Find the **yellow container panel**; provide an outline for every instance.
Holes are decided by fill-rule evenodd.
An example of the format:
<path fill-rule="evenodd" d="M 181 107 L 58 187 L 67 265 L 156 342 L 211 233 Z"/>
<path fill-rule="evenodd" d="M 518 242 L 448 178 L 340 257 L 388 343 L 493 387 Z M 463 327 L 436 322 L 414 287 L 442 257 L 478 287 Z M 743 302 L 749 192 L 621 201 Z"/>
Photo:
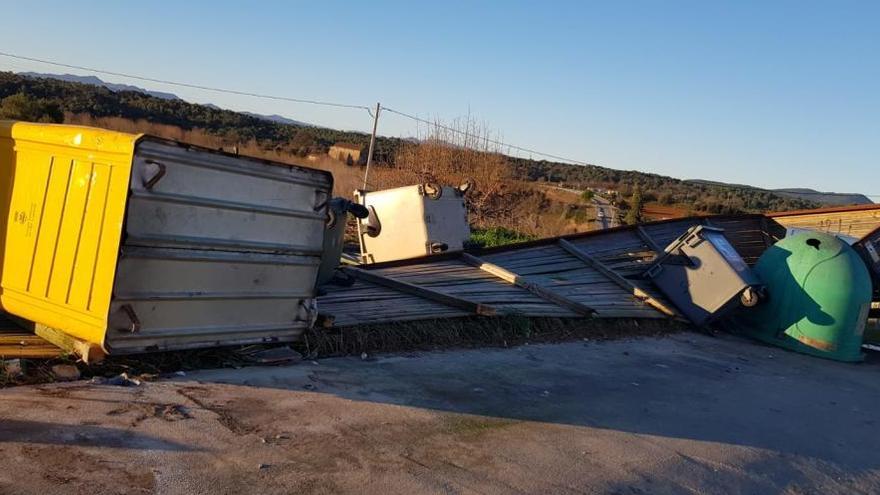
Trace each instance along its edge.
<path fill-rule="evenodd" d="M 134 147 L 139 136 L 83 127 L 45 125 L 0 121 L 0 182 L 4 211 L 0 211 L 4 237 L 0 303 L 6 311 L 51 327 L 62 328 L 71 335 L 96 344 L 103 344 L 124 215 Z"/>
<path fill-rule="evenodd" d="M 0 121 L 0 305 L 8 312 L 97 345 L 116 354 L 243 343 L 291 341 L 311 323 L 315 280 L 323 242 L 326 202 L 333 185 L 330 173 L 236 156 L 159 139 L 90 128 Z"/>

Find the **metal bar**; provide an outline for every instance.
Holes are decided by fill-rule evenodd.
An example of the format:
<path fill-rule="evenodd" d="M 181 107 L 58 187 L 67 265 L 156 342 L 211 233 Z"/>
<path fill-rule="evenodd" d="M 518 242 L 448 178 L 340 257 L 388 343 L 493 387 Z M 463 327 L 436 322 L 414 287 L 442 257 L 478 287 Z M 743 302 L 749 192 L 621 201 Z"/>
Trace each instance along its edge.
<path fill-rule="evenodd" d="M 580 249 L 570 242 L 564 239 L 559 239 L 559 245 L 569 253 L 604 275 L 624 289 L 632 293 L 634 297 L 651 306 L 663 313 L 669 316 L 676 316 L 676 312 L 644 291 L 588 253 Z"/>
<path fill-rule="evenodd" d="M 150 301 L 173 300 L 212 300 L 235 299 L 308 299 L 315 296 L 313 294 L 293 291 L 251 292 L 242 291 L 234 292 L 196 292 L 192 291 L 168 292 L 158 292 L 125 293 L 121 291 L 114 296 L 114 301 Z"/>
<path fill-rule="evenodd" d="M 649 248 L 653 250 L 659 255 L 663 253 L 665 249 L 659 245 L 640 224 L 636 229 L 636 233 Z"/>
<path fill-rule="evenodd" d="M 327 181 L 314 180 L 304 176 L 330 175 L 330 172 L 285 163 L 283 167 L 278 167 L 279 163 L 252 157 L 242 156 L 227 156 L 227 154 L 193 146 L 186 147 L 212 154 L 212 161 L 190 159 L 186 155 L 163 152 L 143 148 L 144 144 L 140 144 L 135 152 L 136 157 L 160 160 L 167 164 L 178 164 L 233 173 L 241 175 L 254 176 L 294 184 L 323 188 L 328 186 L 333 182 Z M 168 144 L 168 142 L 148 138 L 142 143 L 149 143 Z M 294 176 L 285 172 L 293 169 L 302 172 L 303 176 Z M 242 167 L 242 159 L 252 166 Z M 230 162 L 228 163 L 218 163 L 218 159 Z"/>
<path fill-rule="evenodd" d="M 280 254 L 310 256 L 320 256 L 324 251 L 305 245 L 292 245 L 277 243 L 229 240 L 202 237 L 162 235 L 129 235 L 126 239 L 126 246 L 143 247 L 165 247 L 176 245 L 197 246 L 190 249 L 200 249 L 204 250 L 226 248 L 232 251 L 245 252 L 262 252 L 272 254 Z"/>
<path fill-rule="evenodd" d="M 762 238 L 765 244 L 765 248 L 768 248 L 772 246 L 774 242 L 771 236 L 769 224 L 767 217 L 762 217 L 760 222 L 761 226 Z"/>
<path fill-rule="evenodd" d="M 127 246 L 122 249 L 121 257 L 128 259 L 134 258 L 143 259 L 213 262 L 227 262 L 239 264 L 250 264 L 274 266 L 317 266 L 321 262 L 314 256 L 310 256 L 233 251 L 223 251 L 206 249 L 200 250 L 173 247 L 161 248 L 151 248 L 136 246 Z"/>
<path fill-rule="evenodd" d="M 131 194 L 133 198 L 150 201 L 163 202 L 221 209 L 241 211 L 294 218 L 312 219 L 321 221 L 325 220 L 325 215 L 311 211 L 303 211 L 284 208 L 257 205 L 249 203 L 244 203 L 167 193 L 157 192 L 144 192 L 132 189 Z"/>
<path fill-rule="evenodd" d="M 347 266 L 340 269 L 361 280 L 433 301 L 444 305 L 458 308 L 475 314 L 487 316 L 496 316 L 502 313 L 495 307 L 444 293 L 378 274 L 364 269 Z"/>
<path fill-rule="evenodd" d="M 462 259 L 469 264 L 489 273 L 510 283 L 527 290 L 537 296 L 583 315 L 591 315 L 596 312 L 594 309 L 560 294 L 544 286 L 527 280 L 521 276 L 504 268 L 467 253 L 462 253 Z"/>
<path fill-rule="evenodd" d="M 374 117 L 374 121 L 368 152 L 363 183 L 363 188 L 366 192 L 368 185 L 368 177 L 373 157 L 379 116 L 381 111 L 381 104 L 377 101 Z"/>

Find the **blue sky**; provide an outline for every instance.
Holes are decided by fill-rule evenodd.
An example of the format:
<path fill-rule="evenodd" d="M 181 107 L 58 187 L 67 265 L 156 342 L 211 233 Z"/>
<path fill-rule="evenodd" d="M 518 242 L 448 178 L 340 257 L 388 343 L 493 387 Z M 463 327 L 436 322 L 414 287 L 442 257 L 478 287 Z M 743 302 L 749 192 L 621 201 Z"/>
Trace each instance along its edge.
<path fill-rule="evenodd" d="M 255 92 L 368 105 L 377 103 L 426 118 L 453 119 L 469 112 L 508 142 L 613 168 L 641 170 L 684 178 L 701 178 L 771 187 L 802 187 L 880 195 L 880 2 L 739 1 L 527 2 L 195 2 L 5 2 L 0 51 L 128 73 Z M 226 108 L 271 113 L 330 127 L 368 131 L 372 122 L 367 112 L 260 100 L 100 76 L 104 79 L 173 92 L 191 101 L 215 103 Z M 412 121 L 386 113 L 380 121 L 380 134 L 411 137 L 418 130 Z M 0 71 L 74 72 L 0 57 Z"/>

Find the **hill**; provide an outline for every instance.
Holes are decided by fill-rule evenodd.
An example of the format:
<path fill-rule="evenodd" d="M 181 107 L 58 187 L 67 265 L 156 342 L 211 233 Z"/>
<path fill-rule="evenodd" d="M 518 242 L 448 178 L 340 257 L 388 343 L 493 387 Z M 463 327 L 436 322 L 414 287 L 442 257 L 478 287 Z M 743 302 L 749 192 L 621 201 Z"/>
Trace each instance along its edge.
<path fill-rule="evenodd" d="M 726 183 L 722 182 L 706 180 L 693 179 L 686 181 L 693 184 L 708 185 L 722 187 L 753 189 L 757 191 L 766 191 L 784 197 L 799 199 L 818 203 L 824 206 L 845 206 L 850 205 L 873 204 L 872 200 L 863 194 L 855 193 L 822 192 L 807 188 L 793 188 L 773 189 L 769 190 L 746 185 Z"/>
<path fill-rule="evenodd" d="M 858 193 L 848 193 L 822 192 L 811 189 L 803 188 L 788 188 L 784 189 L 776 189 L 772 191 L 783 196 L 805 199 L 817 202 L 825 205 L 836 206 L 871 204 L 874 202 L 866 196 Z"/>
<path fill-rule="evenodd" d="M 298 126 L 312 126 L 304 122 L 299 121 L 288 118 L 277 114 L 266 115 L 249 112 L 239 112 L 243 114 L 254 117 L 273 122 L 282 124 Z"/>
<path fill-rule="evenodd" d="M 22 76 L 34 78 L 52 79 L 104 87 L 114 92 L 121 91 L 132 91 L 147 94 L 161 99 L 174 100 L 182 100 L 179 96 L 169 93 L 149 90 L 135 86 L 107 82 L 95 76 L 80 76 L 68 74 L 58 74 L 27 72 L 16 73 Z M 266 115 L 244 111 L 239 113 L 249 116 L 278 123 L 302 126 L 309 126 L 310 124 L 298 121 L 276 114 Z M 217 110 L 223 110 L 218 106 L 210 103 L 206 103 L 202 106 Z"/>
<path fill-rule="evenodd" d="M 106 82 L 95 76 L 81 76 L 69 74 L 49 74 L 30 72 L 17 73 L 19 75 L 32 78 L 46 78 L 104 87 L 112 91 L 133 91 L 143 93 L 160 99 L 179 100 L 180 98 L 176 95 L 169 93 L 149 90 L 135 86 Z"/>
<path fill-rule="evenodd" d="M 29 77 L 8 72 L 0 72 L 0 97 L 4 103 L 0 110 L 11 117 L 33 120 L 45 119 L 59 121 L 66 115 L 87 115 L 98 118 L 119 118 L 178 127 L 185 130 L 199 130 L 218 137 L 228 144 L 251 143 L 272 153 L 287 153 L 301 157 L 325 153 L 333 143 L 343 141 L 367 147 L 370 138 L 367 134 L 316 127 L 293 121 L 288 122 L 221 109 L 213 105 L 192 104 L 178 98 L 152 96 L 140 88 L 126 86 L 110 88 L 102 80 L 98 85 L 90 78 L 88 83 L 39 77 Z M 537 181 L 559 183 L 575 188 L 600 187 L 616 190 L 622 201 L 638 189 L 645 201 L 668 206 L 678 206 L 694 213 L 730 213 L 813 208 L 819 206 L 820 202 L 745 186 L 692 182 L 639 171 L 622 171 L 594 165 L 581 166 L 541 160 L 533 160 L 507 156 L 503 158 L 509 169 L 509 178 L 524 182 Z M 394 168 L 398 149 L 411 143 L 400 138 L 378 137 L 375 158 L 378 164 Z M 6 106 L 6 98 L 15 96 L 14 101 Z"/>

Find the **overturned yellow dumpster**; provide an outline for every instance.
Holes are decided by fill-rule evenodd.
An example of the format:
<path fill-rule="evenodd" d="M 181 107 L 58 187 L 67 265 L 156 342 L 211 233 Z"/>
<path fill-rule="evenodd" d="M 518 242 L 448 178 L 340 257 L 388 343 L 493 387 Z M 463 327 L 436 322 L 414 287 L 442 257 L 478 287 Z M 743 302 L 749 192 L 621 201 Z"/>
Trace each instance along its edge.
<path fill-rule="evenodd" d="M 333 184 L 330 173 L 241 157 L 146 136 L 81 127 L 0 121 L 0 233 L 3 252 L 0 303 L 5 311 L 101 347 L 110 354 L 294 340 L 314 319 L 314 288 L 321 252 L 327 201 Z"/>

